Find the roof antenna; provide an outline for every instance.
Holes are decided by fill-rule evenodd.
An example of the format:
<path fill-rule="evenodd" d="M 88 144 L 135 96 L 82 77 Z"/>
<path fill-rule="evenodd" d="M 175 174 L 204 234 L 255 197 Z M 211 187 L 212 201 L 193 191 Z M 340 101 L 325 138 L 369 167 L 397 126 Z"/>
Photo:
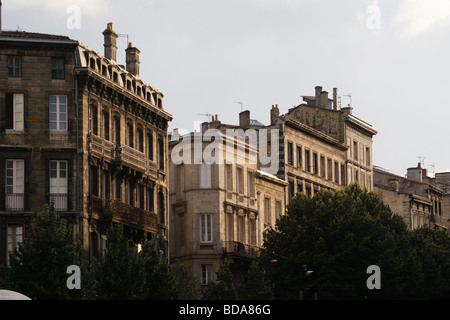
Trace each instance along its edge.
<path fill-rule="evenodd" d="M 243 102 L 233 102 L 241 105 L 241 113 L 242 111 Z"/>
<path fill-rule="evenodd" d="M 210 116 L 213 114 L 207 113 L 205 114 L 196 114 L 199 115 L 203 115 L 208 117 L 208 122 L 210 122 Z"/>

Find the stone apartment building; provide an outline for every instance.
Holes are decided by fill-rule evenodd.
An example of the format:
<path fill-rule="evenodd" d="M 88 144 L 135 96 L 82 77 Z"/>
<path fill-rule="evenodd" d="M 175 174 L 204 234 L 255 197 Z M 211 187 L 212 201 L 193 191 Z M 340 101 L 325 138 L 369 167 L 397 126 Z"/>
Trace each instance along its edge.
<path fill-rule="evenodd" d="M 170 257 L 172 262 L 179 260 L 185 263 L 199 280 L 199 288 L 206 286 L 210 281 L 214 281 L 222 259 L 227 259 L 230 263 L 235 279 L 242 281 L 250 262 L 257 257 L 259 249 L 262 245 L 264 232 L 270 228 L 274 228 L 276 220 L 284 211 L 285 203 L 285 182 L 273 175 L 260 171 L 253 157 L 258 151 L 244 141 L 217 131 L 210 134 L 203 132 L 197 132 L 186 135 L 181 138 L 175 137 L 169 142 L 170 210 Z M 212 148 L 216 150 L 217 161 L 210 162 L 203 155 L 210 154 Z M 180 152 L 181 148 L 184 155 L 192 153 L 192 157 L 179 161 L 175 158 Z M 196 157 L 194 149 L 201 152 Z M 212 140 L 207 136 L 215 136 Z"/>
<path fill-rule="evenodd" d="M 327 94 L 317 86 L 318 98 L 304 97 L 306 102 L 281 115 L 276 104 L 270 110 L 270 125 L 265 125 L 250 116 L 250 111 L 246 110 L 239 113 L 239 125 L 222 123 L 215 114 L 212 120 L 202 124 L 201 133 L 191 133 L 191 141 L 196 135 L 202 150 L 207 150 L 211 139 L 201 140 L 206 133 L 219 136 L 221 141 L 239 136 L 233 148 L 238 148 L 238 144 L 247 151 L 246 163 L 252 153 L 257 156 L 247 165 L 238 165 L 239 161 L 208 166 L 197 157 L 198 164 L 177 164 L 173 157 L 179 154 L 184 139 L 175 139 L 169 143 L 170 163 L 170 236 L 171 260 L 178 259 L 190 263 L 194 273 L 203 285 L 214 279 L 221 259 L 225 257 L 231 260 L 235 276 L 242 276 L 245 271 L 245 259 L 248 263 L 263 243 L 265 230 L 276 227 L 276 219 L 285 213 L 289 199 L 299 192 L 311 196 L 320 189 L 339 190 L 355 180 L 372 191 L 372 138 L 377 132 L 371 126 L 352 115 L 350 108 L 338 110 L 337 105 L 316 103 L 321 98 L 328 102 Z M 262 153 L 272 160 L 269 165 L 261 160 Z M 240 129 L 243 135 L 238 135 Z"/>
<path fill-rule="evenodd" d="M 450 196 L 448 189 L 450 185 L 448 179 L 448 173 L 439 173 L 433 178 L 429 177 L 426 169 L 422 168 L 420 162 L 416 167 L 412 167 L 407 169 L 406 177 L 396 175 L 379 168 L 374 168 L 374 192 L 384 203 L 390 207 L 393 212 L 401 216 L 411 230 L 415 229 L 425 224 L 448 230 L 449 220 L 449 200 Z"/>
<path fill-rule="evenodd" d="M 327 152 L 316 151 L 316 155 L 309 153 L 304 155 L 307 166 L 308 159 L 312 162 L 314 173 L 329 181 L 333 181 L 338 185 L 347 185 L 355 182 L 371 191 L 373 190 L 373 167 L 372 158 L 373 150 L 372 146 L 373 136 L 377 134 L 377 130 L 371 125 L 355 116 L 351 105 L 340 107 L 340 99 L 337 88 L 334 88 L 332 98 L 330 98 L 328 92 L 323 90 L 322 86 L 315 86 L 315 96 L 303 96 L 304 103 L 289 110 L 286 116 L 291 122 L 300 123 L 314 130 L 316 134 L 320 133 L 328 137 L 330 141 L 335 141 L 335 147 Z M 305 152 L 301 148 L 299 152 Z"/>
<path fill-rule="evenodd" d="M 89 256 L 97 256 L 105 245 L 107 228 L 113 223 L 122 223 L 131 243 L 137 246 L 147 237 L 154 237 L 160 240 L 161 248 L 167 253 L 167 199 L 168 195 L 167 128 L 172 116 L 164 110 L 163 94 L 141 80 L 139 74 L 139 50 L 130 44 L 126 50 L 125 67 L 116 60 L 117 35 L 110 22 L 104 32 L 104 56 L 65 36 L 13 31 L 1 31 L 0 39 L 0 182 L 0 263 L 7 263 L 7 253 L 19 243 L 30 228 L 30 221 L 35 213 L 41 211 L 44 205 L 53 202 L 56 211 L 71 222 L 82 237 L 84 249 Z"/>

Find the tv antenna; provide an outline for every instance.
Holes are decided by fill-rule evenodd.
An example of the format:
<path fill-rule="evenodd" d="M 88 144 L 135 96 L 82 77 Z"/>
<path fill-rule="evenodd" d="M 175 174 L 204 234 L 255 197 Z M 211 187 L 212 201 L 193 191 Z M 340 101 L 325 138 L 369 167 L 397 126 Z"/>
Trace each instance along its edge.
<path fill-rule="evenodd" d="M 204 114 L 196 114 L 199 115 L 207 116 L 208 118 L 208 122 L 210 122 L 210 116 L 212 116 L 212 114 L 208 113 Z"/>
<path fill-rule="evenodd" d="M 351 107 L 352 105 L 352 95 L 350 94 L 345 95 L 343 96 L 349 97 L 350 102 L 348 106 Z"/>
<path fill-rule="evenodd" d="M 418 156 L 417 156 L 419 159 L 419 161 L 422 166 L 426 166 L 425 165 L 424 161 L 426 157 Z"/>
<path fill-rule="evenodd" d="M 241 105 L 241 111 L 242 113 L 243 102 L 233 102 L 239 104 Z"/>

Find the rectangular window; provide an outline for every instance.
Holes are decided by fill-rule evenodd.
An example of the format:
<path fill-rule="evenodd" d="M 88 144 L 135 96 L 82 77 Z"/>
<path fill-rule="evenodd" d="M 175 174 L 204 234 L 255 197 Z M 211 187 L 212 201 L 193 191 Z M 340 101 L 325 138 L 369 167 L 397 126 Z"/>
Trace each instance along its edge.
<path fill-rule="evenodd" d="M 14 249 L 18 247 L 21 242 L 22 244 L 23 240 L 23 226 L 21 225 L 8 225 L 7 246 L 7 264 L 9 267 L 9 253 L 14 251 Z"/>
<path fill-rule="evenodd" d="M 50 201 L 54 203 L 54 207 L 56 211 L 67 211 L 67 205 L 68 183 L 68 170 L 67 161 L 63 160 L 51 160 L 50 163 L 50 191 L 49 189 L 50 197 Z"/>
<path fill-rule="evenodd" d="M 21 77 L 21 58 L 19 57 L 8 57 L 8 77 Z"/>
<path fill-rule="evenodd" d="M 61 95 L 50 95 L 49 100 L 49 125 L 50 131 L 67 131 L 67 96 Z"/>
<path fill-rule="evenodd" d="M 265 224 L 269 224 L 271 219 L 271 213 L 270 198 L 265 198 L 264 201 L 264 209 L 265 217 L 264 215 L 265 220 Z"/>
<path fill-rule="evenodd" d="M 225 166 L 226 174 L 225 179 L 226 177 L 226 190 L 231 191 L 233 190 L 233 180 L 232 169 L 232 165 L 230 164 L 226 164 Z"/>
<path fill-rule="evenodd" d="M 114 138 L 113 142 L 117 145 L 119 145 L 121 143 L 120 138 L 120 118 L 116 117 L 114 119 Z"/>
<path fill-rule="evenodd" d="M 280 201 L 276 201 L 275 203 L 276 219 L 279 219 L 281 217 L 282 211 L 282 203 Z"/>
<path fill-rule="evenodd" d="M 295 196 L 294 183 L 294 181 L 290 180 L 289 179 L 288 186 L 288 195 L 289 199 L 290 199 Z"/>
<path fill-rule="evenodd" d="M 303 193 L 303 180 L 297 178 L 297 193 Z"/>
<path fill-rule="evenodd" d="M 339 183 L 339 164 L 336 160 L 334 163 L 334 175 L 335 175 L 334 179 L 335 183 Z"/>
<path fill-rule="evenodd" d="M 148 159 L 153 160 L 153 137 L 152 133 L 147 133 L 146 138 L 146 150 Z"/>
<path fill-rule="evenodd" d="M 305 169 L 307 172 L 311 172 L 310 161 L 311 161 L 310 158 L 310 152 L 309 150 L 305 150 Z"/>
<path fill-rule="evenodd" d="M 248 179 L 247 183 L 248 191 L 248 196 L 251 197 L 255 197 L 255 179 L 252 171 L 248 171 Z"/>
<path fill-rule="evenodd" d="M 354 160 L 358 160 L 358 143 L 357 141 L 353 141 L 353 156 Z"/>
<path fill-rule="evenodd" d="M 244 194 L 244 182 L 243 169 L 241 168 L 237 168 L 237 180 L 236 178 L 237 185 L 237 189 L 238 193 L 243 194 Z"/>
<path fill-rule="evenodd" d="M 331 181 L 332 179 L 333 172 L 332 167 L 332 159 L 328 158 L 327 159 L 327 179 Z"/>
<path fill-rule="evenodd" d="M 297 149 L 297 167 L 301 168 L 302 166 L 302 148 L 301 146 L 297 146 L 296 151 Z"/>
<path fill-rule="evenodd" d="M 5 206 L 6 204 L 6 210 L 24 210 L 24 170 L 25 162 L 22 158 L 18 160 L 6 160 L 6 181 L 5 185 L 6 193 Z"/>
<path fill-rule="evenodd" d="M 201 214 L 200 217 L 200 242 L 211 242 L 212 240 L 212 215 L 210 214 Z"/>
<path fill-rule="evenodd" d="M 106 140 L 109 140 L 110 138 L 110 128 L 109 117 L 109 113 L 106 111 L 105 110 L 102 114 L 102 138 Z"/>
<path fill-rule="evenodd" d="M 5 112 L 6 118 L 6 129 L 18 131 L 23 131 L 24 127 L 24 94 L 18 93 L 13 94 L 6 94 L 6 107 Z"/>
<path fill-rule="evenodd" d="M 340 169 L 341 167 L 340 171 L 341 169 L 341 183 L 342 185 L 346 185 L 346 174 L 345 165 L 343 164 L 341 164 Z"/>
<path fill-rule="evenodd" d="M 92 134 L 97 135 L 98 135 L 98 109 L 96 105 L 91 105 L 90 112 L 90 129 Z"/>
<path fill-rule="evenodd" d="M 293 144 L 290 142 L 288 142 L 287 148 L 288 164 L 293 165 Z"/>
<path fill-rule="evenodd" d="M 212 265 L 201 265 L 201 285 L 208 285 L 212 280 Z"/>
<path fill-rule="evenodd" d="M 326 167 L 325 166 L 325 157 L 321 155 L 320 158 L 320 176 L 324 178 L 325 178 Z"/>
<path fill-rule="evenodd" d="M 369 166 L 370 166 L 371 162 L 370 151 L 370 147 L 366 147 L 366 165 Z"/>
<path fill-rule="evenodd" d="M 51 64 L 52 70 L 52 79 L 64 79 L 64 59 L 62 58 L 52 58 Z"/>
<path fill-rule="evenodd" d="M 314 174 L 318 174 L 318 157 L 317 153 L 313 153 L 313 172 Z"/>
<path fill-rule="evenodd" d="M 200 183 L 199 187 L 202 188 L 211 188 L 211 165 L 203 162 L 199 166 L 199 179 Z"/>
<path fill-rule="evenodd" d="M 143 131 L 140 127 L 137 131 L 137 137 L 136 135 L 137 140 L 136 142 L 138 151 L 143 152 L 144 152 L 144 143 L 143 139 L 144 139 L 143 135 Z"/>

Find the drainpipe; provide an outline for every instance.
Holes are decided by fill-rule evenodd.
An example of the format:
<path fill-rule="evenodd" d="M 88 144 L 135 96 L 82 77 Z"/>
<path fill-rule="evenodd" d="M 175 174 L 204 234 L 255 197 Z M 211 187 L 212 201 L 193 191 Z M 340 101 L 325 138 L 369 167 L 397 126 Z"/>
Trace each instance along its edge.
<path fill-rule="evenodd" d="M 78 90 L 78 72 L 76 69 L 74 74 L 75 78 L 75 95 L 76 117 L 76 218 L 77 232 L 80 233 L 80 202 L 79 204 L 80 196 L 79 186 L 80 182 L 80 161 L 79 156 L 80 158 L 79 143 L 79 113 Z"/>

